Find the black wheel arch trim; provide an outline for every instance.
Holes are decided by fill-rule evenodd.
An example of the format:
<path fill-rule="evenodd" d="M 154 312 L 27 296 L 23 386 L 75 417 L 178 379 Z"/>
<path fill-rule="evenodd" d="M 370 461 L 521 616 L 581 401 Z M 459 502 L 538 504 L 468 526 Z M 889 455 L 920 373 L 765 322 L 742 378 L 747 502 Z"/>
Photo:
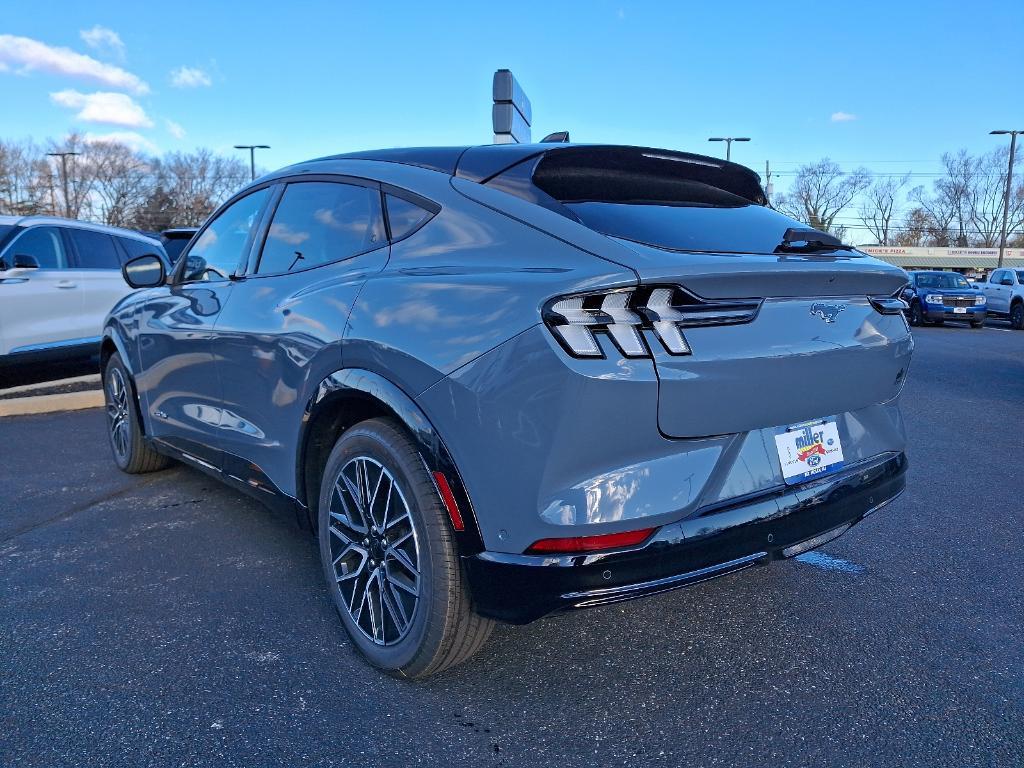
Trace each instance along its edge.
<path fill-rule="evenodd" d="M 464 531 L 452 530 L 461 556 L 476 554 L 484 549 L 483 542 L 472 503 L 458 469 L 441 436 L 423 411 L 407 393 L 382 375 L 365 369 L 347 368 L 332 373 L 321 381 L 306 407 L 299 439 L 296 461 L 296 484 L 300 494 L 299 503 L 308 508 L 310 526 L 315 530 L 316 503 L 305 498 L 305 465 L 309 448 L 309 426 L 319 412 L 341 399 L 356 397 L 375 401 L 400 422 L 408 431 L 416 444 L 428 473 L 442 472 L 447 480 L 464 522 Z"/>

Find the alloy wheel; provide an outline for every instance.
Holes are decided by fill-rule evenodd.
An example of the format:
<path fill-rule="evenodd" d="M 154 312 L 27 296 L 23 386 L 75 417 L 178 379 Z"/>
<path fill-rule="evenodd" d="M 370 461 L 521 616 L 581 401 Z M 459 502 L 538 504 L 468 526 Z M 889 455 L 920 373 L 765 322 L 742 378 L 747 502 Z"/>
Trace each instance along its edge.
<path fill-rule="evenodd" d="M 361 455 L 347 461 L 334 483 L 329 510 L 330 551 L 334 575 L 346 609 L 353 624 L 367 638 L 378 645 L 388 646 L 400 642 L 409 631 L 420 597 L 421 580 L 419 543 L 408 503 L 391 472 L 378 461 L 368 456 Z"/>
<path fill-rule="evenodd" d="M 121 370 L 116 367 L 111 367 L 107 379 L 107 400 L 106 405 L 112 445 L 118 459 L 127 459 L 130 448 L 131 440 L 129 414 L 129 401 L 128 388 Z"/>

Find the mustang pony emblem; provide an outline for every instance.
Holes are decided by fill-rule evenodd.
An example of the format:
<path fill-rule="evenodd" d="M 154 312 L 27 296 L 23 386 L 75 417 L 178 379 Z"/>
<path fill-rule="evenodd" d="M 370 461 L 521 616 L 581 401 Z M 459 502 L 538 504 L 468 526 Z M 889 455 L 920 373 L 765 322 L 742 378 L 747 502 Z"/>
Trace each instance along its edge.
<path fill-rule="evenodd" d="M 825 322 L 830 324 L 834 323 L 839 313 L 846 308 L 846 304 L 835 304 L 816 302 L 810 306 L 810 314 L 820 317 Z"/>

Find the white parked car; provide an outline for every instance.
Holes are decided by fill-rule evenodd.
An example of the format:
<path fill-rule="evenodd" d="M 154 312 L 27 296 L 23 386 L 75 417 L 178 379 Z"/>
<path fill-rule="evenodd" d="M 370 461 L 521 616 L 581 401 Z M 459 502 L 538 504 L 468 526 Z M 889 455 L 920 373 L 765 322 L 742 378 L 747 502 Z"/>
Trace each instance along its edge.
<path fill-rule="evenodd" d="M 1003 268 L 992 271 L 988 281 L 981 286 L 987 298 L 989 316 L 1003 317 L 1009 320 L 1013 328 L 1024 331 L 1024 269 Z"/>
<path fill-rule="evenodd" d="M 79 358 L 98 354 L 104 318 L 117 301 L 132 290 L 124 281 L 120 269 L 124 262 L 139 255 L 156 254 L 167 260 L 160 242 L 134 231 L 61 218 L 37 216 L 23 217 L 0 216 L 0 365 Z"/>

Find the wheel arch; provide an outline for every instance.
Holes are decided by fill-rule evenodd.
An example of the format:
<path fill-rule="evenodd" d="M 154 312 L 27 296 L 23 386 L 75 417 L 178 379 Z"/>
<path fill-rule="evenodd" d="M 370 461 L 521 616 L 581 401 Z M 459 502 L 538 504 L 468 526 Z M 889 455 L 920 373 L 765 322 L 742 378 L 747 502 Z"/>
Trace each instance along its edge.
<path fill-rule="evenodd" d="M 342 369 L 324 378 L 307 404 L 303 417 L 296 462 L 296 486 L 298 501 L 307 510 L 309 527 L 315 532 L 318 498 L 326 461 L 338 438 L 349 428 L 370 418 L 389 417 L 398 421 L 412 437 L 427 470 L 437 486 L 434 472 L 441 472 L 447 481 L 464 524 L 462 532 L 452 527 L 461 554 L 473 554 L 483 549 L 482 539 L 470 498 L 455 463 L 436 429 L 419 406 L 400 388 L 382 375 L 363 369 Z"/>

